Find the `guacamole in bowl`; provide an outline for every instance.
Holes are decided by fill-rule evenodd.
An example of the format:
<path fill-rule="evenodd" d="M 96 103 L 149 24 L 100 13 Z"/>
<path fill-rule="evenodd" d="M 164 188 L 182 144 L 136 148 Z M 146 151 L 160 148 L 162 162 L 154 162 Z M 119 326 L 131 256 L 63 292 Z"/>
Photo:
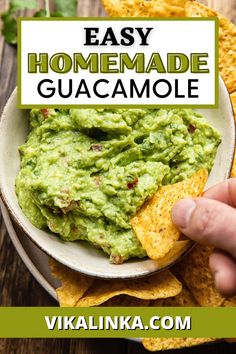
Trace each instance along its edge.
<path fill-rule="evenodd" d="M 21 161 L 21 168 L 16 180 L 16 191 L 19 203 L 24 213 L 35 227 L 42 229 L 48 228 L 65 241 L 85 240 L 94 246 L 101 249 L 110 256 L 110 263 L 119 264 L 133 257 L 144 258 L 146 254 L 130 225 L 130 220 L 147 199 L 153 196 L 160 186 L 177 182 L 186 179 L 202 168 L 210 171 L 214 163 L 218 145 L 222 141 L 218 131 L 210 125 L 202 115 L 190 109 L 43 109 L 39 110 L 33 109 L 30 113 L 30 131 L 26 143 L 20 147 Z"/>

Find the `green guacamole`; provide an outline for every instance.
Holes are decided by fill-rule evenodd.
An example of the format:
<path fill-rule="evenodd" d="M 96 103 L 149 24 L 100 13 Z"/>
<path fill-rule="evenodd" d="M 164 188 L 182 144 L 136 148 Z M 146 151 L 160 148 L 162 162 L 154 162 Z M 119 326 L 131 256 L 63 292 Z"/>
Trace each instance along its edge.
<path fill-rule="evenodd" d="M 117 264 L 134 257 L 142 258 L 146 255 L 130 225 L 130 219 L 148 198 L 152 196 L 160 186 L 177 182 L 185 179 L 201 168 L 211 170 L 218 146 L 221 140 L 220 135 L 201 115 L 190 109 L 78 109 L 63 110 L 51 109 L 39 110 L 33 109 L 30 114 L 30 132 L 26 143 L 20 147 L 21 161 L 21 168 L 16 180 L 16 190 L 20 206 L 31 222 L 38 228 L 48 228 L 66 241 L 85 240 L 110 255 L 110 261 Z"/>

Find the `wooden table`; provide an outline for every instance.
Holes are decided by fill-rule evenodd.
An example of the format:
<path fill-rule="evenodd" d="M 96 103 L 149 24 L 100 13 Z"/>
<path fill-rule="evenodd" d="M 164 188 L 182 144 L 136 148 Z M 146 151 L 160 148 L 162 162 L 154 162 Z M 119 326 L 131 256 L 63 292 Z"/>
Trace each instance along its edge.
<path fill-rule="evenodd" d="M 1 214 L 0 217 L 0 285 L 1 289 L 0 296 L 0 306 L 57 306 L 57 304 L 35 280 L 23 263 L 16 252 L 9 238 Z M 131 342 L 126 340 L 108 339 L 21 339 L 2 339 L 0 342 L 0 354 L 68 354 L 104 354 L 108 353 L 117 354 L 141 354 L 148 353 L 140 344 Z M 0 37 L 0 113 L 6 101 L 16 84 L 16 48 L 5 44 L 2 37 Z M 203 347 L 199 347 L 177 351 L 168 351 L 167 354 L 199 354 L 203 352 L 207 354 L 230 354 L 236 353 L 236 345 L 231 345 L 224 343 L 219 343 Z M 207 4 L 216 9 L 236 23 L 236 0 L 230 0 L 221 1 L 215 0 L 204 0 L 203 3 Z M 98 0 L 79 0 L 78 13 L 81 16 L 104 16 L 104 11 Z M 0 14 L 8 7 L 7 0 L 0 0 Z M 40 0 L 39 7 L 44 2 Z M 29 16 L 29 11 L 24 13 Z"/>

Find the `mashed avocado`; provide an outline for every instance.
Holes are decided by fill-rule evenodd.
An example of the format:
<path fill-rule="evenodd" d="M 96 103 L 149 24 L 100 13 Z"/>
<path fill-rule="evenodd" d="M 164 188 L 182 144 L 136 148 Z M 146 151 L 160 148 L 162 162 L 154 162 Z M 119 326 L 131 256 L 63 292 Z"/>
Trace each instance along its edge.
<path fill-rule="evenodd" d="M 189 109 L 73 109 L 67 110 L 47 109 L 39 110 L 33 109 L 30 114 L 30 132 L 26 143 L 20 147 L 21 159 L 21 169 L 16 180 L 16 190 L 20 206 L 31 222 L 38 228 L 48 228 L 53 232 L 59 234 L 64 241 L 85 240 L 109 254 L 112 263 L 120 263 L 132 257 L 142 257 L 146 255 L 132 229 L 129 222 L 131 218 L 147 199 L 151 197 L 161 185 L 173 183 L 185 179 L 201 168 L 211 170 L 220 140 L 220 135 L 201 115 Z"/>

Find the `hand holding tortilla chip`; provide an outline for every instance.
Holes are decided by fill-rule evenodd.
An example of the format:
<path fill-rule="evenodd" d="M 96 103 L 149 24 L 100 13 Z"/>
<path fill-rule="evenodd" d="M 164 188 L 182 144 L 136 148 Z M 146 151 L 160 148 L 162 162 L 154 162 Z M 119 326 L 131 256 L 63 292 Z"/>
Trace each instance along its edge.
<path fill-rule="evenodd" d="M 204 198 L 188 199 L 184 199 L 176 203 L 172 211 L 172 219 L 176 226 L 187 236 L 199 243 L 212 246 L 216 249 L 210 257 L 210 267 L 214 276 L 215 283 L 220 292 L 228 296 L 236 295 L 236 209 L 236 179 L 230 179 L 210 189 L 204 194 Z"/>

